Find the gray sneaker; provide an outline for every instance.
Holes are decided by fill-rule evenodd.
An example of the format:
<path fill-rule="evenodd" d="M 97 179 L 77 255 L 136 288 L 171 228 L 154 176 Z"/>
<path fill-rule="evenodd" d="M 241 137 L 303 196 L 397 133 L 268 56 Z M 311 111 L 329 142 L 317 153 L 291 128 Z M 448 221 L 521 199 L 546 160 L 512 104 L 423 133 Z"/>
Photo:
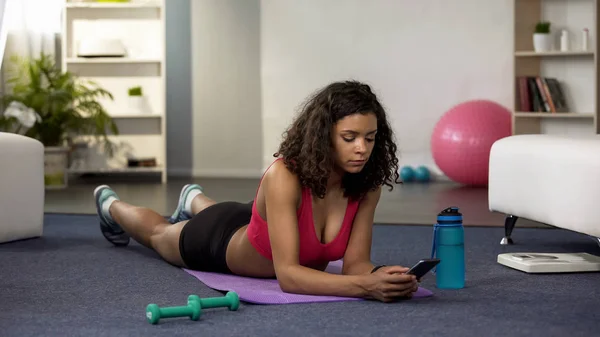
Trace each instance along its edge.
<path fill-rule="evenodd" d="M 127 246 L 130 241 L 130 236 L 107 214 L 102 210 L 102 204 L 111 196 L 119 200 L 119 198 L 115 192 L 107 185 L 99 185 L 94 191 L 94 195 L 97 211 L 100 221 L 100 229 L 105 238 L 116 246 Z"/>
<path fill-rule="evenodd" d="M 176 209 L 169 219 L 169 222 L 172 224 L 182 221 L 191 219 L 191 210 L 184 210 L 185 202 L 188 195 L 192 190 L 198 189 L 202 192 L 202 186 L 195 184 L 187 184 L 181 190 L 179 199 L 178 204 Z"/>

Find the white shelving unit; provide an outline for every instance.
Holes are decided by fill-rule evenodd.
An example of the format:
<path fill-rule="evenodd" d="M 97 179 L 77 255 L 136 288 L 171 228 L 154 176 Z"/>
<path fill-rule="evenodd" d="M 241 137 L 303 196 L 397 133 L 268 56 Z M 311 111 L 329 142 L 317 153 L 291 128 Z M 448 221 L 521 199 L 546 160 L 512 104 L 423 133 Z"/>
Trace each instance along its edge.
<path fill-rule="evenodd" d="M 577 135 L 600 134 L 600 97 L 599 93 L 600 69 L 598 65 L 599 46 L 597 40 L 600 33 L 598 0 L 514 0 L 514 28 L 514 54 L 513 111 L 512 122 L 513 134 L 558 134 Z M 522 111 L 518 78 L 524 77 L 554 78 L 559 82 L 565 99 L 568 107 L 567 111 L 555 112 L 546 112 Z M 551 23 L 551 32 L 553 39 L 553 50 L 545 52 L 535 52 L 533 44 L 533 34 L 535 26 L 539 21 L 547 21 Z M 562 30 L 567 31 L 569 38 L 569 48 L 565 51 L 560 51 L 560 35 Z M 585 27 L 589 30 L 589 41 L 587 49 L 583 49 L 582 32 Z"/>
<path fill-rule="evenodd" d="M 165 27 L 165 0 L 131 0 L 127 2 L 97 2 L 93 0 L 81 1 L 66 0 L 63 9 L 62 40 L 61 55 L 62 69 L 70 71 L 82 78 L 94 81 L 112 94 L 115 99 L 99 101 L 113 118 L 119 129 L 119 136 L 111 135 L 110 139 L 119 145 L 114 157 L 110 158 L 104 153 L 102 145 L 95 142 L 94 136 L 81 137 L 90 144 L 85 167 L 78 167 L 68 170 L 72 174 L 98 173 L 107 174 L 137 174 L 160 173 L 162 182 L 166 182 L 166 134 Z M 78 44 L 83 39 L 119 39 L 125 47 L 127 53 L 122 57 L 78 57 Z M 127 89 L 138 86 L 142 88 L 146 105 L 143 110 L 135 109 L 130 103 Z M 128 158 L 144 159 L 155 158 L 157 167 L 128 167 Z"/>

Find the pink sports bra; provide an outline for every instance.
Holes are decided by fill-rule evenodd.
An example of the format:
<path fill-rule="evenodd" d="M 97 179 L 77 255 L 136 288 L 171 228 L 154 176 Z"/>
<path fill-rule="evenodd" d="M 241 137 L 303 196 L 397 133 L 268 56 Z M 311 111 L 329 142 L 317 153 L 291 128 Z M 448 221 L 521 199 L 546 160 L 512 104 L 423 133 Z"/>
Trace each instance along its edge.
<path fill-rule="evenodd" d="M 313 220 L 311 190 L 305 186 L 302 191 L 301 205 L 297 212 L 299 236 L 299 262 L 301 265 L 308 266 L 341 259 L 345 253 L 350 235 L 354 219 L 360 203 L 358 200 L 353 201 L 349 200 L 341 228 L 336 237 L 330 242 L 325 244 L 319 241 L 316 232 Z M 250 242 L 257 251 L 265 257 L 272 260 L 272 252 L 269 237 L 267 223 L 256 210 L 256 197 L 252 207 L 252 214 L 251 219 L 247 228 L 247 234 Z M 282 158 L 277 158 L 272 164 Z"/>

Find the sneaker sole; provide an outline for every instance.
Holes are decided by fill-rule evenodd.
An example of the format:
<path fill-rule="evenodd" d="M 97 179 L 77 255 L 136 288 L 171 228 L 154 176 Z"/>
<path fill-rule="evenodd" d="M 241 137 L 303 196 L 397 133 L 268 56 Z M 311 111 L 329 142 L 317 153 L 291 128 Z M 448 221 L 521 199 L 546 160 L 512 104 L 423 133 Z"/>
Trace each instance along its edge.
<path fill-rule="evenodd" d="M 191 184 L 187 184 L 182 187 L 182 188 L 179 195 L 178 204 L 175 211 L 174 212 L 169 219 L 169 222 L 173 224 L 176 222 L 180 215 L 183 209 L 183 204 L 182 199 L 184 195 L 186 190 Z"/>
<path fill-rule="evenodd" d="M 93 193 L 95 201 L 97 212 L 98 215 L 101 219 L 105 220 L 102 214 L 101 213 L 101 206 L 99 202 L 98 194 L 104 189 L 107 188 L 111 188 L 107 185 L 101 185 L 97 187 L 96 187 Z"/>
<path fill-rule="evenodd" d="M 98 195 L 102 190 L 106 188 L 111 188 L 107 185 L 101 185 L 96 187 L 93 193 L 96 205 L 97 213 L 101 221 L 101 222 L 101 227 L 105 227 L 102 224 L 107 222 L 101 212 L 101 207 L 99 201 Z M 127 246 L 130 240 L 128 236 L 124 239 L 119 240 L 114 237 L 107 236 L 108 232 L 107 234 L 103 229 L 101 232 L 106 239 L 112 243 L 117 246 Z M 125 232 L 121 230 L 121 233 L 113 234 L 117 237 L 125 234 Z M 105 225 L 109 227 L 111 226 Z"/>

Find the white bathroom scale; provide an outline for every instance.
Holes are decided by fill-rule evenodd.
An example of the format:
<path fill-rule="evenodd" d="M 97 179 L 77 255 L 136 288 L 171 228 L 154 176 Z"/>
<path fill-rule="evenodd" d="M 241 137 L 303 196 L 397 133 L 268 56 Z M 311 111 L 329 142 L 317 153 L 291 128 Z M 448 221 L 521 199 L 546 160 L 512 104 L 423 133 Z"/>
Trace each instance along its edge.
<path fill-rule="evenodd" d="M 516 253 L 507 253 L 499 254 L 497 262 L 503 265 L 528 273 L 562 273 L 585 272 L 596 272 L 600 271 L 600 257 L 586 253 L 544 253 L 518 252 Z"/>

